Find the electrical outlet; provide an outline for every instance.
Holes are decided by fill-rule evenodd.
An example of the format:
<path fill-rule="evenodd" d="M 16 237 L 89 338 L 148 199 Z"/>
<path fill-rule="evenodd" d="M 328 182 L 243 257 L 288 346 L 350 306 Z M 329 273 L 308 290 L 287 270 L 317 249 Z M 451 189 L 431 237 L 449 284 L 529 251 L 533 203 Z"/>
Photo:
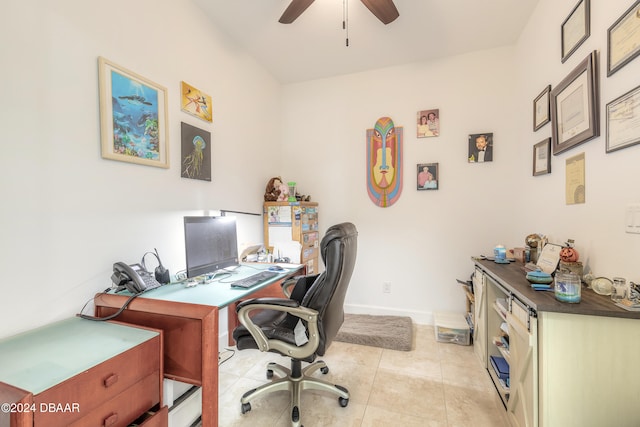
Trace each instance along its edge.
<path fill-rule="evenodd" d="M 382 289 L 383 293 L 391 293 L 391 282 L 383 282 L 383 286 Z"/>

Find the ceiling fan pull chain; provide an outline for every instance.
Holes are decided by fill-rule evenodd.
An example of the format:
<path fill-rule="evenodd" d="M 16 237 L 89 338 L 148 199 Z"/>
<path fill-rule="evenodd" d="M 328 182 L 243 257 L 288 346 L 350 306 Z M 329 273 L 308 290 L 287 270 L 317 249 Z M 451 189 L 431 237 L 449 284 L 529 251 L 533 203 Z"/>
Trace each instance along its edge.
<path fill-rule="evenodd" d="M 348 0 L 343 0 L 343 30 L 345 30 L 346 36 L 345 42 L 347 47 L 349 46 L 348 24 Z"/>

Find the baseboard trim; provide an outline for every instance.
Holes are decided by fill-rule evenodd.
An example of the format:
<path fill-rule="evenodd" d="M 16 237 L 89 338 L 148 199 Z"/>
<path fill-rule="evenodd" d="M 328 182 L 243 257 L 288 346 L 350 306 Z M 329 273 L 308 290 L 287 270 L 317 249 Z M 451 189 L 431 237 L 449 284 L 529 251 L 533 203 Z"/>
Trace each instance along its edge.
<path fill-rule="evenodd" d="M 392 309 L 385 307 L 360 305 L 354 304 L 345 304 L 344 309 L 345 313 L 356 314 L 384 315 L 393 316 L 406 316 L 411 317 L 414 323 L 422 325 L 434 325 L 434 319 L 433 312 L 429 312 L 405 310 Z"/>

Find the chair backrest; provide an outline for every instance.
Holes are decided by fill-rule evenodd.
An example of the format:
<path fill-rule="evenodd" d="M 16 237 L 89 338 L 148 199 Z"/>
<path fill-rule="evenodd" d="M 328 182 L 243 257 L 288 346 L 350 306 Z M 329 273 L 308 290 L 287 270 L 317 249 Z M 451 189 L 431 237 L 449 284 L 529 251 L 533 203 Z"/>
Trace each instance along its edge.
<path fill-rule="evenodd" d="M 319 313 L 320 343 L 316 353 L 322 357 L 338 332 L 344 320 L 344 301 L 347 289 L 354 269 L 357 252 L 357 229 L 352 223 L 342 223 L 330 227 L 327 231 L 320 244 L 321 255 L 325 265 L 325 271 L 318 276 L 301 301 L 301 305 L 314 309 Z"/>

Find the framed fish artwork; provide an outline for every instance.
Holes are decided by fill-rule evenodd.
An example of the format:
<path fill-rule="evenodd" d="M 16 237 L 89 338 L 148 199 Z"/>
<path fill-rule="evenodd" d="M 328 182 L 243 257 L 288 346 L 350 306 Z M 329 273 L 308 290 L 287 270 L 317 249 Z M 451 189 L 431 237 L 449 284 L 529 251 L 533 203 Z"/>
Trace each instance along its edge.
<path fill-rule="evenodd" d="M 99 57 L 99 82 L 101 137 L 102 158 L 165 168 L 169 168 L 169 156 L 167 98 L 167 89 L 102 57 Z"/>

